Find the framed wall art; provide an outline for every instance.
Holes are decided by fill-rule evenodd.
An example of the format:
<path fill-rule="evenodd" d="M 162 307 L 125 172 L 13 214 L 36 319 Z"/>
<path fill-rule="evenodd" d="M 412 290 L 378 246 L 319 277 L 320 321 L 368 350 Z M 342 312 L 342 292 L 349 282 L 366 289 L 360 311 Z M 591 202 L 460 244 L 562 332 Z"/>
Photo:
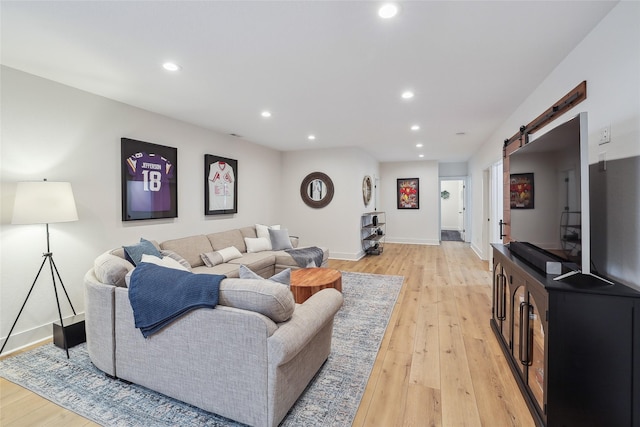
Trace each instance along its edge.
<path fill-rule="evenodd" d="M 397 180 L 397 209 L 419 209 L 419 178 L 402 178 Z"/>
<path fill-rule="evenodd" d="M 204 164 L 205 190 L 205 215 L 228 214 L 232 214 L 237 213 L 237 203 L 238 189 L 237 185 L 238 173 L 238 164 L 237 160 L 206 154 Z"/>
<path fill-rule="evenodd" d="M 510 174 L 510 209 L 534 209 L 534 173 L 523 173 L 519 174 Z"/>
<path fill-rule="evenodd" d="M 178 216 L 177 205 L 177 152 L 176 148 L 125 138 L 121 138 L 121 176 L 122 220 L 127 221 L 166 218 L 174 218 Z"/>

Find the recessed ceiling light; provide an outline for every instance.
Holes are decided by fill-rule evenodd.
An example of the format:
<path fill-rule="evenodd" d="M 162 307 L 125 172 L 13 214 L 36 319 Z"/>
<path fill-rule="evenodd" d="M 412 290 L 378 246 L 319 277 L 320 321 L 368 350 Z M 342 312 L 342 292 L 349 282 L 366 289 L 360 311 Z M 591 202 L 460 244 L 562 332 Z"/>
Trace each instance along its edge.
<path fill-rule="evenodd" d="M 388 3 L 381 6 L 378 10 L 378 14 L 380 17 L 384 19 L 388 19 L 394 17 L 398 12 L 398 6 L 392 3 Z"/>
<path fill-rule="evenodd" d="M 312 135 L 308 135 L 308 140 L 314 140 L 316 139 L 315 135 L 311 134 Z"/>
<path fill-rule="evenodd" d="M 404 91 L 401 96 L 404 99 L 410 99 L 414 97 L 414 93 L 411 91 Z"/>
<path fill-rule="evenodd" d="M 419 154 L 419 158 L 424 158 L 424 154 Z"/>
<path fill-rule="evenodd" d="M 423 147 L 423 144 L 422 143 L 418 143 L 417 142 L 416 147 L 419 148 Z"/>
<path fill-rule="evenodd" d="M 166 62 L 163 64 L 163 68 L 168 71 L 178 71 L 182 68 L 179 65 L 172 62 Z"/>
<path fill-rule="evenodd" d="M 266 118 L 271 117 L 271 113 L 270 112 L 265 110 L 261 112 L 261 116 Z"/>
<path fill-rule="evenodd" d="M 412 125 L 411 128 L 412 131 L 415 131 L 420 130 L 420 126 L 418 125 Z"/>

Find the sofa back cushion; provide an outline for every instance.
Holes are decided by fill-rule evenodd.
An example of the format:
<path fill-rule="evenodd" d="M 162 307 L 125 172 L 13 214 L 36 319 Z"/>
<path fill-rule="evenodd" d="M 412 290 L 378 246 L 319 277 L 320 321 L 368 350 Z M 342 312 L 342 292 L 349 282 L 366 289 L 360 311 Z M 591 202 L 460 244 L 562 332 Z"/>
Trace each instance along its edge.
<path fill-rule="evenodd" d="M 212 247 L 214 251 L 218 251 L 232 246 L 236 247 L 241 253 L 246 253 L 246 246 L 244 241 L 244 237 L 239 229 L 234 229 L 227 231 L 209 234 L 206 236 L 209 240 Z"/>
<path fill-rule="evenodd" d="M 204 265 L 203 261 L 200 254 L 211 252 L 213 249 L 208 238 L 203 235 L 198 235 L 166 241 L 161 243 L 161 249 L 168 250 L 175 252 L 187 260 L 192 267 L 196 267 Z"/>
<path fill-rule="evenodd" d="M 273 321 L 277 323 L 283 322 L 290 319 L 295 309 L 295 303 L 293 295 L 288 286 L 278 283 L 262 279 L 245 279 L 227 278 L 220 283 L 219 304 L 226 306 L 257 312 L 268 317 Z"/>
<path fill-rule="evenodd" d="M 256 230 L 255 226 L 249 226 L 240 228 L 241 235 L 245 238 L 257 238 Z"/>

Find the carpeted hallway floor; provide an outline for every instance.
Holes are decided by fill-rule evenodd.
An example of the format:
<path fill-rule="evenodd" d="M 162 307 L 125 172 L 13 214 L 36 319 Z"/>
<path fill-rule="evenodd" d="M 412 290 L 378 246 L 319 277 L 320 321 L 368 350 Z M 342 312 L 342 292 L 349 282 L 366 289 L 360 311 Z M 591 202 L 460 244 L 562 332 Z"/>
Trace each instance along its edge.
<path fill-rule="evenodd" d="M 462 239 L 459 231 L 449 230 L 442 230 L 441 233 L 441 241 L 458 241 L 462 242 L 463 240 Z"/>

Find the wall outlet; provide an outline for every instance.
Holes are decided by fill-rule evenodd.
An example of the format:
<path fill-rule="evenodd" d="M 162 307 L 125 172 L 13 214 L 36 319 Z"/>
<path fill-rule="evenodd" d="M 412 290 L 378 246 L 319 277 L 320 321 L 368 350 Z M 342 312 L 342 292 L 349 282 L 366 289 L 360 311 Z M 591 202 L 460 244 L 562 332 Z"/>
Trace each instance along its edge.
<path fill-rule="evenodd" d="M 600 130 L 600 136 L 599 143 L 600 145 L 605 144 L 610 142 L 611 138 L 611 130 L 610 126 L 606 126 Z"/>

